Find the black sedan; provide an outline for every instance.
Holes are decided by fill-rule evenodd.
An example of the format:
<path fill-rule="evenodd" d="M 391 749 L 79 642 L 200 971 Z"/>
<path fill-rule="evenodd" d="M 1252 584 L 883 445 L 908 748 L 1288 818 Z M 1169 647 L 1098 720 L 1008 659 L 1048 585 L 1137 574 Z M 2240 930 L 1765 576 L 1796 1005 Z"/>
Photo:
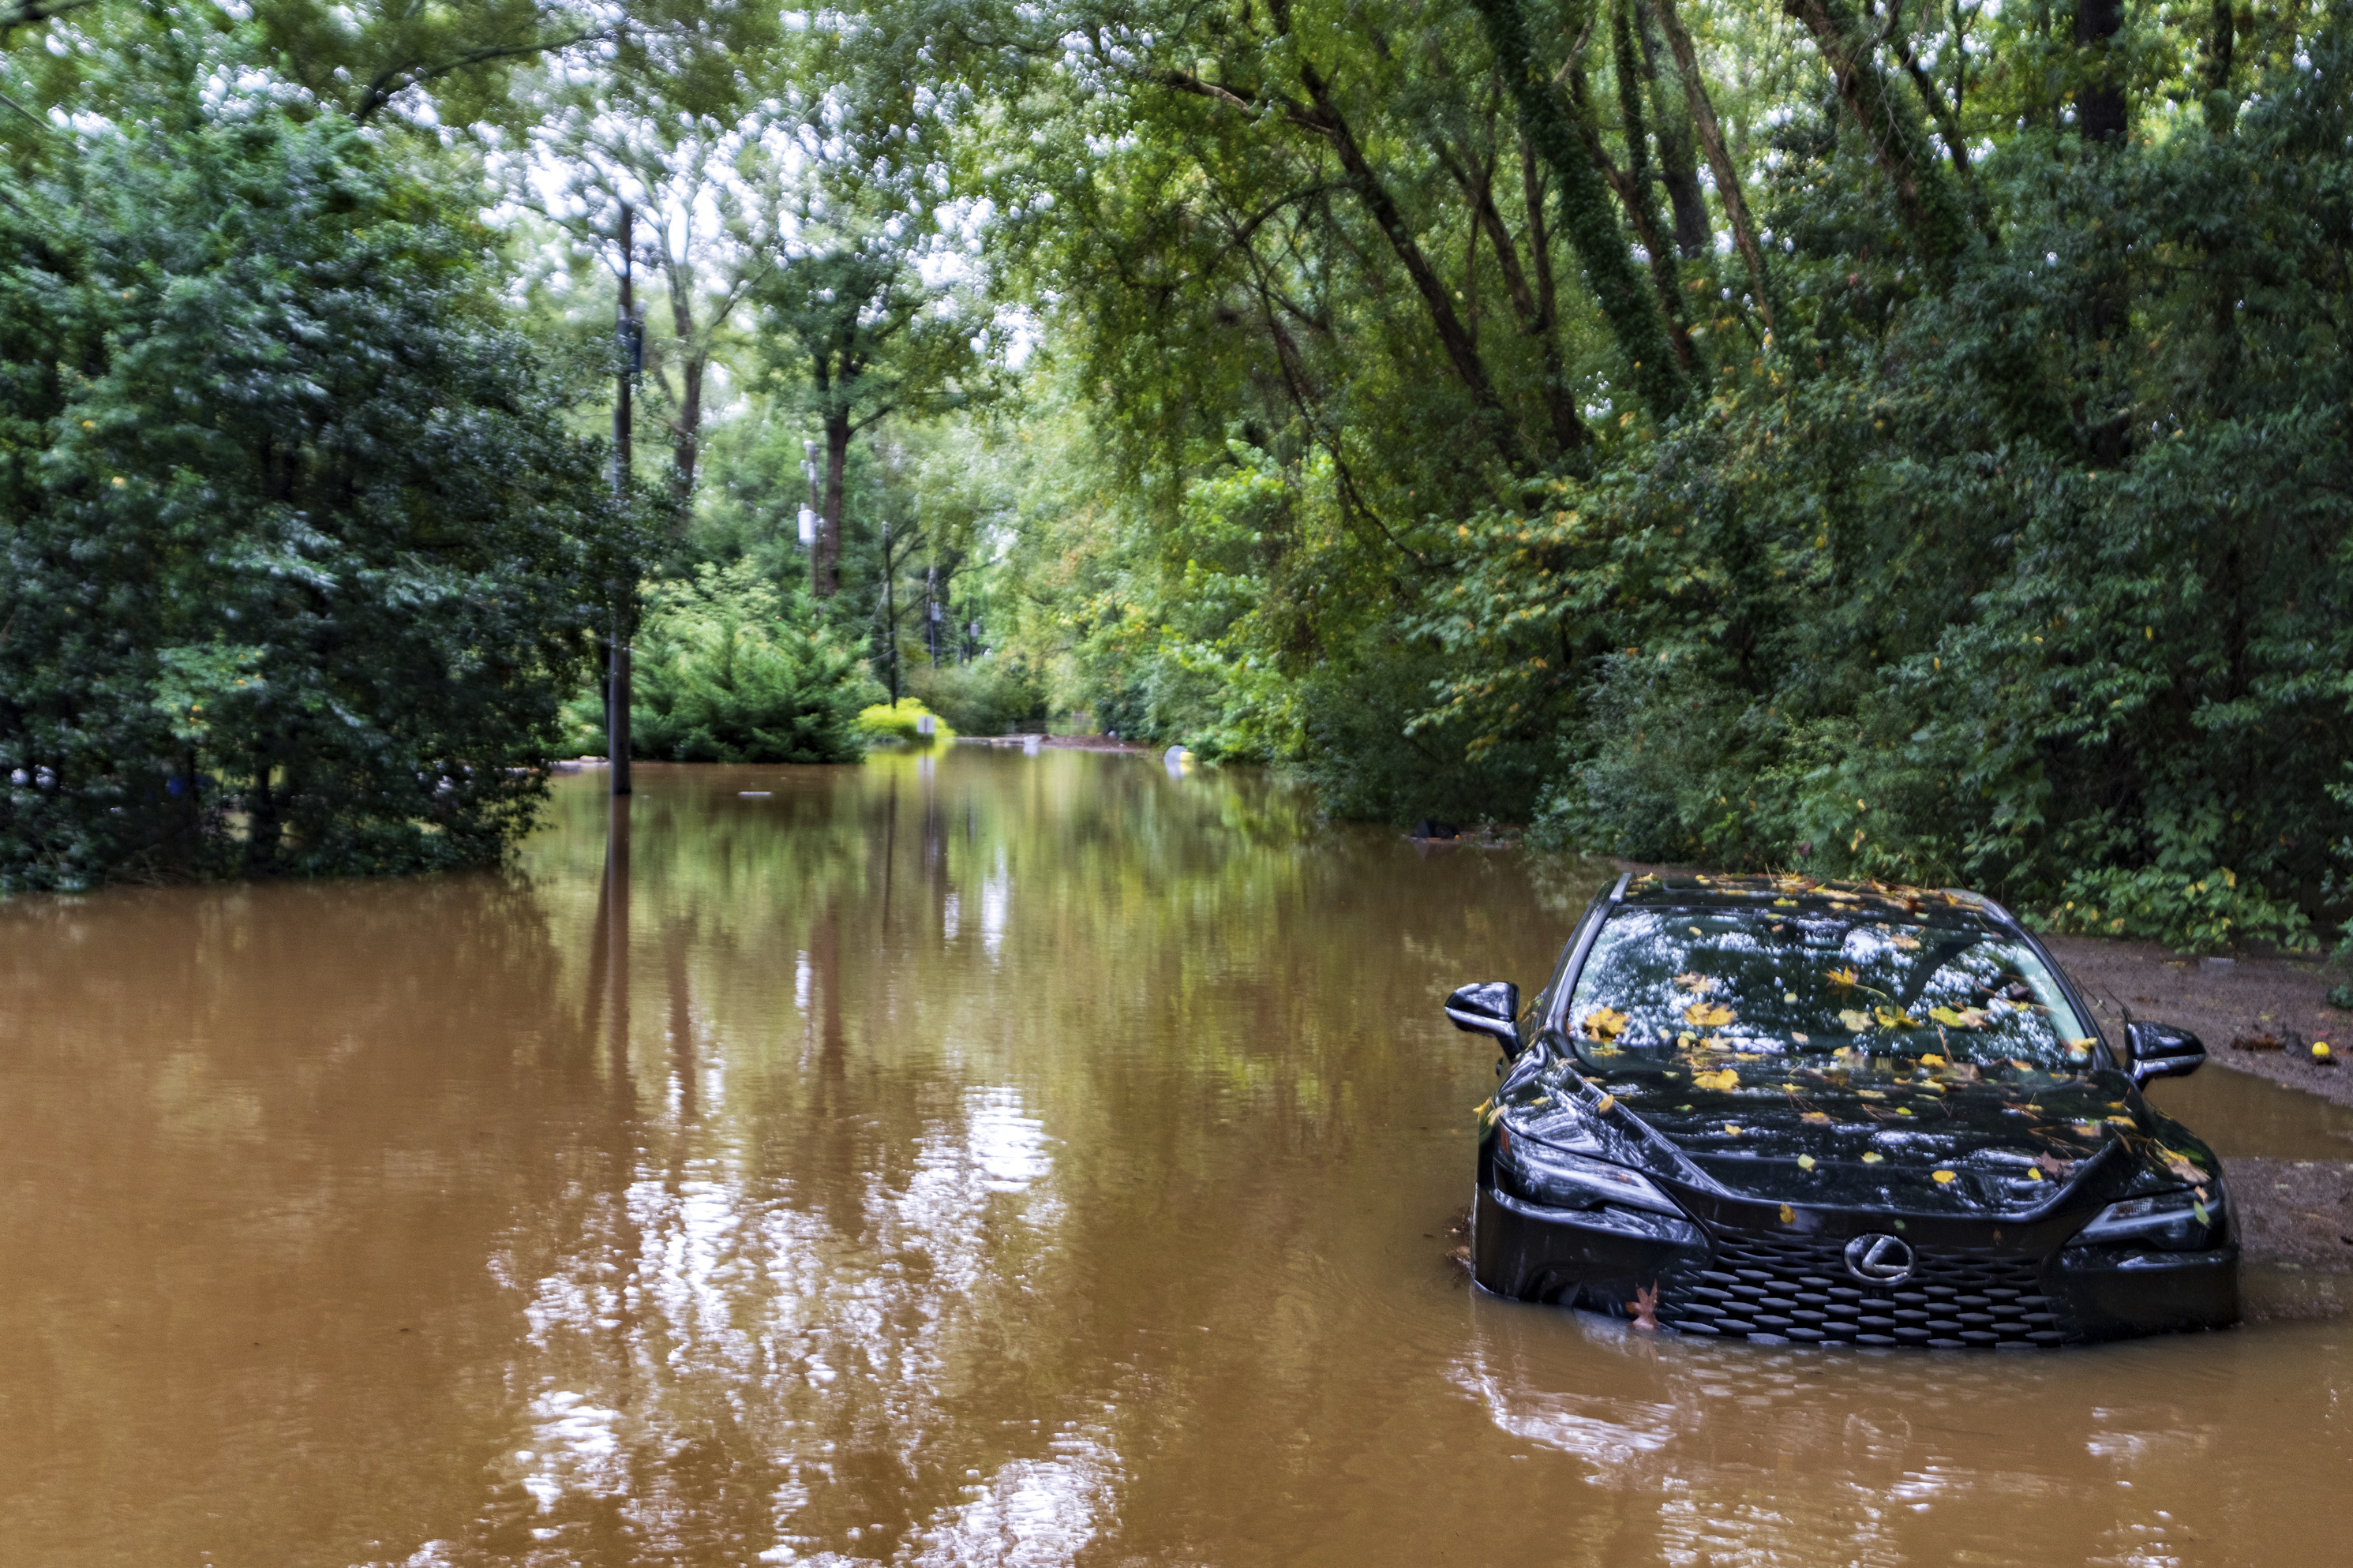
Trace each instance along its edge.
<path fill-rule="evenodd" d="M 1675 875 L 1622 879 L 1582 917 L 1548 984 L 1524 1012 L 1511 984 L 1465 985 L 1446 1005 L 1457 1026 L 1493 1037 L 1505 1053 L 1501 1088 L 1482 1111 L 1472 1248 L 1476 1282 L 1504 1297 L 1575 1305 L 1687 1334 L 1876 1345 L 2042 1346 L 2233 1323 L 2238 1315 L 2237 1249 L 2218 1162 L 2207 1146 L 2143 1100 L 2143 1083 L 2195 1069 L 2205 1055 L 2195 1037 L 2149 1022 L 2128 1022 L 2119 1055 L 2049 952 L 2002 908 L 1970 893 L 1778 878 Z"/>

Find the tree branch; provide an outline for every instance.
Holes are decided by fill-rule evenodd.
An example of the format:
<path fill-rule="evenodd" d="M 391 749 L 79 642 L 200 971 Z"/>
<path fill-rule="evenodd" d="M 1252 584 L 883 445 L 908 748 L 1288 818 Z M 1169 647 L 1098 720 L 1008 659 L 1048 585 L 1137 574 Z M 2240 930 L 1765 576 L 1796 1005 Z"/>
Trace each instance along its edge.
<path fill-rule="evenodd" d="M 1741 183 L 1698 68 L 1694 45 L 1675 9 L 1674 0 L 1653 0 L 1683 86 L 1686 100 L 1735 240 L 1750 274 L 1757 313 L 1768 332 L 1774 330 L 1773 303 L 1767 271 L 1744 196 Z"/>
<path fill-rule="evenodd" d="M 594 29 L 559 37 L 480 48 L 438 64 L 412 64 L 387 68 L 370 82 L 353 118 L 364 123 L 401 92 L 474 66 L 563 49 L 612 36 L 612 29 Z"/>

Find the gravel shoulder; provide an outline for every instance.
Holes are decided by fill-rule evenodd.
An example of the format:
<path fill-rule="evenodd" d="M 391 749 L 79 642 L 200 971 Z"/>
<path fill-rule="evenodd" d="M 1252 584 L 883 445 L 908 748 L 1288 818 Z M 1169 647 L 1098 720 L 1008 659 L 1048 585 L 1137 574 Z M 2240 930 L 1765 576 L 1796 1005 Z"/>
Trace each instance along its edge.
<path fill-rule="evenodd" d="M 2328 1005 L 2326 992 L 2347 979 L 2345 969 L 2311 960 L 2281 957 L 2184 958 L 2153 943 L 2114 941 L 2077 936 L 2043 939 L 2093 1003 L 2104 1027 L 2119 1038 L 2125 1015 L 2180 1026 L 2196 1033 L 2208 1047 L 2210 1066 L 2252 1073 L 2353 1106 L 2353 1068 L 2315 1066 L 2307 1048 L 2314 1040 L 2328 1041 L 2342 1055 L 2353 1055 L 2353 1014 Z M 2268 1051 L 2234 1049 L 2232 1043 L 2269 1036 L 2284 1048 Z"/>

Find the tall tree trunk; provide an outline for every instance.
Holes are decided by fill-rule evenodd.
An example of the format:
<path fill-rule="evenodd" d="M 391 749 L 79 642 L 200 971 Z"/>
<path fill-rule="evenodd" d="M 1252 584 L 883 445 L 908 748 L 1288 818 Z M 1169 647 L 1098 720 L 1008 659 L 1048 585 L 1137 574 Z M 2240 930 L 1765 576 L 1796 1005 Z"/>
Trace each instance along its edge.
<path fill-rule="evenodd" d="M 2076 0 L 2075 38 L 2079 47 L 2092 52 L 2091 65 L 2076 95 L 2078 132 L 2084 142 L 2096 148 L 2122 147 L 2127 130 L 2122 62 L 2113 46 L 2123 22 L 2123 0 Z M 2122 230 L 2113 221 L 2097 226 L 2102 241 L 2094 267 L 2089 310 L 2093 353 L 2106 366 L 2129 352 L 2122 341 L 2130 313 Z M 2094 461 L 2107 468 L 2121 465 L 2127 452 L 2127 411 L 2085 410 L 2080 417 Z"/>
<path fill-rule="evenodd" d="M 1649 267 L 1679 366 L 1704 394 L 1708 378 L 1691 344 L 1680 270 L 1670 245 L 1651 180 L 1648 116 L 1645 110 L 1642 77 L 1634 41 L 1633 0 L 1614 0 L 1611 17 L 1613 60 L 1629 162 L 1625 195 L 1649 257 Z"/>
<path fill-rule="evenodd" d="M 2074 35 L 2077 47 L 2094 52 L 2090 68 L 2076 96 L 2079 132 L 2084 141 L 2101 144 L 2123 140 L 2127 127 L 2122 62 L 2116 58 L 2112 44 L 2123 23 L 2123 0 L 2076 0 Z"/>
<path fill-rule="evenodd" d="M 282 835 L 283 798 L 273 785 L 274 747 L 266 742 L 254 751 L 251 761 L 252 783 L 247 795 L 248 836 L 244 857 L 244 868 L 247 876 L 262 876 L 276 871 Z"/>
<path fill-rule="evenodd" d="M 1531 252 L 1537 279 L 1534 288 L 1516 245 L 1493 199 L 1491 167 L 1475 173 L 1440 151 L 1472 207 L 1477 226 L 1485 231 L 1497 258 L 1500 273 L 1523 336 L 1538 341 L 1546 369 L 1542 392 L 1556 456 L 1579 449 L 1590 437 L 1577 410 L 1574 393 L 1562 372 L 1554 306 L 1554 291 L 1541 217 L 1541 186 L 1525 154 L 1524 139 L 1524 175 L 1527 179 Z"/>
<path fill-rule="evenodd" d="M 679 417 L 673 428 L 673 468 L 671 488 L 680 507 L 680 527 L 685 526 L 687 504 L 692 498 L 699 458 L 699 428 L 702 412 L 703 389 L 708 361 L 700 348 L 691 352 L 681 365 L 681 393 Z"/>
<path fill-rule="evenodd" d="M 2232 129 L 2236 110 L 2229 96 L 2235 43 L 2235 23 L 2232 0 L 2211 0 L 2210 37 L 2200 63 L 2200 78 L 2207 93 L 2205 115 L 2210 131 L 2217 135 L 2226 134 Z"/>
<path fill-rule="evenodd" d="M 847 409 L 828 409 L 825 420 L 826 447 L 824 500 L 813 557 L 813 588 L 819 598 L 828 598 L 838 592 L 847 452 L 853 431 Z"/>
<path fill-rule="evenodd" d="M 1519 468 L 1525 460 L 1514 422 L 1495 392 L 1472 336 L 1454 309 L 1451 293 L 1419 246 L 1394 199 L 1366 159 L 1347 121 L 1332 99 L 1329 81 L 1303 58 L 1297 68 L 1314 107 L 1309 122 L 1330 142 L 1353 185 L 1420 295 L 1451 366 L 1492 423 L 1494 443 L 1507 463 Z M 1288 5 L 1279 5 L 1277 15 L 1287 19 Z"/>
<path fill-rule="evenodd" d="M 680 347 L 681 388 L 671 428 L 673 450 L 672 493 L 679 508 L 679 526 L 682 529 L 692 493 L 699 455 L 699 431 L 708 357 L 707 346 L 699 339 L 693 317 L 691 277 L 683 267 L 672 264 L 666 268 L 676 340 Z"/>
<path fill-rule="evenodd" d="M 1967 221 L 1909 104 L 1892 91 L 1872 54 L 1875 40 L 1843 0 L 1784 0 L 1784 11 L 1802 23 L 1814 38 L 1840 94 L 1873 150 L 1873 156 L 1893 184 L 1900 211 L 1915 249 L 1934 269 L 1947 273 L 1968 245 Z"/>
<path fill-rule="evenodd" d="M 1577 409 L 1577 390 L 1571 383 L 1559 342 L 1556 281 L 1552 265 L 1551 243 L 1544 217 L 1546 192 L 1542 170 L 1532 142 L 1524 135 L 1518 138 L 1522 156 L 1523 189 L 1539 316 L 1544 325 L 1542 340 L 1544 395 L 1556 441 L 1563 452 L 1577 450 L 1590 439 Z"/>
<path fill-rule="evenodd" d="M 1738 251 L 1749 271 L 1756 309 L 1768 333 L 1774 327 L 1774 310 L 1767 268 L 1746 203 L 1743 187 L 1698 68 L 1694 47 L 1675 9 L 1674 0 L 1652 0 L 1683 81 L 1687 102 Z"/>
<path fill-rule="evenodd" d="M 1577 134 L 1569 112 L 1535 60 L 1523 0 L 1474 0 L 1504 79 L 1514 98 L 1522 128 L 1556 178 L 1561 224 L 1585 268 L 1638 395 L 1661 419 L 1682 410 L 1690 394 L 1689 383 L 1675 366 L 1672 349 L 1651 292 L 1634 267 L 1626 238 L 1616 219 L 1609 191 Z"/>
<path fill-rule="evenodd" d="M 1675 244 L 1684 261 L 1706 261 L 1710 258 L 1712 229 L 1697 170 L 1691 120 L 1687 105 L 1664 92 L 1658 59 L 1660 48 L 1656 12 L 1651 0 L 1636 0 L 1636 25 L 1641 47 L 1642 77 L 1651 100 L 1662 177 L 1672 213 Z"/>

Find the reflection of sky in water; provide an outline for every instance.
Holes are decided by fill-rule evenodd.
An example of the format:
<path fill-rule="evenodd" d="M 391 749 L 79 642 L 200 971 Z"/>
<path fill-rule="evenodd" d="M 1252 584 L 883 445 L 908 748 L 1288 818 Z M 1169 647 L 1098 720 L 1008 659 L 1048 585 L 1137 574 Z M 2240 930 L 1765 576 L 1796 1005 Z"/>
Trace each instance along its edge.
<path fill-rule="evenodd" d="M 868 1524 L 841 1528 L 842 1442 L 885 1431 L 907 1474 L 944 1462 L 954 1427 L 947 1414 L 997 1319 L 1030 1291 L 1039 1246 L 1061 1211 L 1047 1131 L 1017 1087 L 965 1088 L 956 1114 L 927 1124 L 904 1164 L 883 1157 L 853 1224 L 797 1207 L 789 1178 L 755 1176 L 739 1146 L 663 1168 L 644 1155 L 624 1194 L 584 1193 L 559 1268 L 533 1283 L 525 1312 L 544 1381 L 531 1403 L 529 1443 L 504 1468 L 535 1509 L 534 1539 L 560 1548 L 595 1499 L 649 1529 L 660 1523 L 663 1498 L 646 1473 L 712 1426 L 752 1441 L 781 1478 L 764 1499 L 771 1541 L 760 1561 L 1025 1565 L 1068 1563 L 1109 1517 L 1119 1467 L 1107 1436 L 1065 1427 L 1035 1451 L 999 1459 L 992 1475 L 965 1470 L 957 1501 L 908 1520 L 877 1500 Z M 1000 1221 L 1014 1216 L 1032 1240 L 1012 1245 Z M 813 1532 L 803 1518 L 830 1501 L 834 1513 Z"/>
<path fill-rule="evenodd" d="M 1004 942 L 1009 904 L 1010 879 L 1006 849 L 999 845 L 994 868 L 984 879 L 981 888 L 981 927 L 984 950 L 992 963 L 999 958 Z"/>
<path fill-rule="evenodd" d="M 1116 1506 L 1117 1458 L 1101 1435 L 1071 1430 L 1055 1435 L 1050 1459 L 1011 1459 L 992 1478 L 967 1485 L 963 1500 L 936 1511 L 886 1559 L 832 1551 L 803 1551 L 813 1543 L 788 1537 L 758 1555 L 760 1562 L 801 1563 L 812 1568 L 881 1568 L 884 1563 L 912 1568 L 1045 1568 L 1071 1563 L 1095 1537 Z"/>

